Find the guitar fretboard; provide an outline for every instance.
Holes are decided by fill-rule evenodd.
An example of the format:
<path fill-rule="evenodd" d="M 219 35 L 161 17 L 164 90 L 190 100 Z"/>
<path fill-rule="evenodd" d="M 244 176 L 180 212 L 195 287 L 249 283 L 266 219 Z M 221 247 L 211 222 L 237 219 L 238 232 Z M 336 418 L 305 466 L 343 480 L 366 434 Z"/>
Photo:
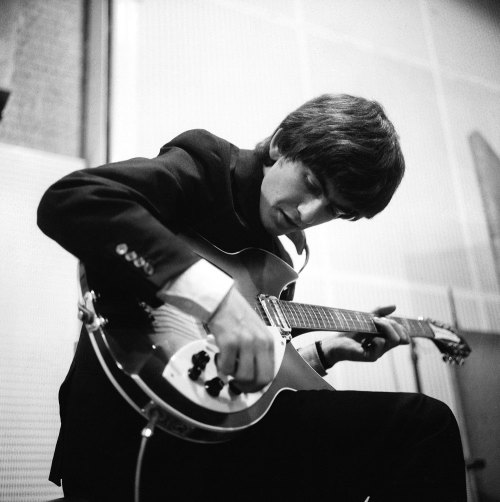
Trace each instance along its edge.
<path fill-rule="evenodd" d="M 347 332 L 358 332 L 376 334 L 378 330 L 373 320 L 374 315 L 370 313 L 305 304 L 279 300 L 275 302 L 280 308 L 290 327 L 299 329 L 310 330 L 327 330 Z M 390 316 L 395 320 L 406 328 L 412 337 L 417 337 L 434 338 L 433 331 L 429 328 L 427 321 Z M 268 318 L 263 308 L 259 304 L 256 309 L 265 322 L 269 324 Z"/>

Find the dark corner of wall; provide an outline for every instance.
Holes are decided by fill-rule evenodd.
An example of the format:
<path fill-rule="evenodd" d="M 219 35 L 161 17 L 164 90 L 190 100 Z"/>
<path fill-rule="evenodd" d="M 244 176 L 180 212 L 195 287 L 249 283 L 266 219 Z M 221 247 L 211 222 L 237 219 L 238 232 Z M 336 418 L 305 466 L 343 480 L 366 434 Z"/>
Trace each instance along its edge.
<path fill-rule="evenodd" d="M 7 102 L 10 95 L 10 91 L 0 87 L 0 121 L 2 120 L 3 112 Z"/>

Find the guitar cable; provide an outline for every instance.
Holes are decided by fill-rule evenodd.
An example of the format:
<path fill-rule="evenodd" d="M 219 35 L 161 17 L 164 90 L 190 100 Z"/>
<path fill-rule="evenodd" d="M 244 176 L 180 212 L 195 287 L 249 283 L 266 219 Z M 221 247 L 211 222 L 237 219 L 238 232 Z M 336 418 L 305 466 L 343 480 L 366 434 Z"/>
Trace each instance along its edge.
<path fill-rule="evenodd" d="M 160 412 L 157 408 L 152 408 L 149 413 L 149 420 L 146 426 L 142 429 L 141 434 L 141 441 L 138 455 L 136 465 L 135 477 L 134 486 L 134 502 L 139 502 L 140 498 L 140 480 L 143 460 L 147 442 L 149 438 L 153 435 L 155 426 L 157 421 L 160 417 Z"/>

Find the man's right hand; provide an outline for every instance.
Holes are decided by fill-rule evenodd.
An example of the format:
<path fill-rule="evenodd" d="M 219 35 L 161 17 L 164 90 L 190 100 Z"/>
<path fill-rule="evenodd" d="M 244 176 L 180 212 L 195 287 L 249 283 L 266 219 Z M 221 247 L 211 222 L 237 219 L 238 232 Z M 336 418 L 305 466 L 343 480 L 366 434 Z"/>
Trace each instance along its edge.
<path fill-rule="evenodd" d="M 233 376 L 238 387 L 244 392 L 254 392 L 264 387 L 274 378 L 274 343 L 273 334 L 234 286 L 230 290 L 209 322 L 208 326 L 215 339 L 220 352 L 217 363 L 218 368 L 223 374 Z"/>

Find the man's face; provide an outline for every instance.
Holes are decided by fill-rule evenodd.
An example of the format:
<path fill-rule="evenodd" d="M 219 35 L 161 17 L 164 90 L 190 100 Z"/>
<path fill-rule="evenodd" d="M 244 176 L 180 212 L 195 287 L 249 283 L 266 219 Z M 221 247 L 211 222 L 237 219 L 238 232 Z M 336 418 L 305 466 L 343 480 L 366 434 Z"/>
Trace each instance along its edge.
<path fill-rule="evenodd" d="M 265 168 L 265 175 L 261 186 L 260 209 L 260 217 L 263 225 L 268 232 L 275 236 L 286 234 L 298 230 L 302 230 L 352 213 L 352 208 L 346 200 L 337 193 L 332 183 L 323 186 L 310 169 L 298 161 L 292 161 L 280 156 L 273 166 Z"/>

